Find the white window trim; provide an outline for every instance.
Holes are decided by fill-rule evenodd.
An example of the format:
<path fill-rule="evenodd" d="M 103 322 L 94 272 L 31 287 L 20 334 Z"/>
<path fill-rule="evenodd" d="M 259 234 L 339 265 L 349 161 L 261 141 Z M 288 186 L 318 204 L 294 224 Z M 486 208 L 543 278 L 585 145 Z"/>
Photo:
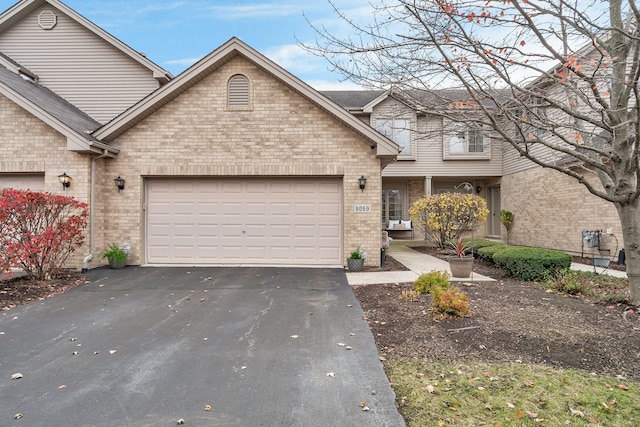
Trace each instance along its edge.
<path fill-rule="evenodd" d="M 468 150 L 469 132 L 473 130 L 468 124 L 450 122 L 448 125 L 444 126 L 443 139 L 443 160 L 480 160 L 491 159 L 491 140 L 486 130 L 481 128 L 478 129 L 481 133 L 483 141 L 483 152 L 469 152 Z M 456 135 L 463 132 L 465 133 L 464 152 L 451 152 L 452 140 L 458 136 Z"/>
<path fill-rule="evenodd" d="M 395 142 L 395 134 L 396 130 L 407 130 L 409 133 L 409 145 L 410 153 L 399 153 L 397 159 L 398 160 L 416 160 L 416 146 L 414 134 L 415 134 L 415 121 L 408 117 L 377 117 L 375 120 L 375 129 L 391 140 Z M 379 122 L 391 122 L 392 135 L 388 135 L 380 130 Z M 395 126 L 396 121 L 400 121 L 401 120 L 409 123 L 409 127 L 402 126 L 402 127 Z"/>

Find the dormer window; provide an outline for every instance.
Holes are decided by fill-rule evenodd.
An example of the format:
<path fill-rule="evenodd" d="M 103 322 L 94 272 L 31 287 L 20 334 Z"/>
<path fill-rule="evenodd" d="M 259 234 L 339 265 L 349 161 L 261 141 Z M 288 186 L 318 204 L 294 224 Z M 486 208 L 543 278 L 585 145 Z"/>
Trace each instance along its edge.
<path fill-rule="evenodd" d="M 250 84 L 249 80 L 245 75 L 238 74 L 231 77 L 228 82 L 228 107 L 232 109 L 250 109 Z"/>

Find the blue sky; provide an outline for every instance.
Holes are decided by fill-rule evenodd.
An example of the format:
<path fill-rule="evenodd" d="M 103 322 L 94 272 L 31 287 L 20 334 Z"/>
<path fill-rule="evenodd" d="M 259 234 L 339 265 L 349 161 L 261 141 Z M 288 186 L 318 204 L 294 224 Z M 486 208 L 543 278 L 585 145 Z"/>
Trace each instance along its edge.
<path fill-rule="evenodd" d="M 146 53 L 147 57 L 172 73 L 176 75 L 232 37 L 236 36 L 318 90 L 356 88 L 351 82 L 340 83 L 341 75 L 328 71 L 329 65 L 325 60 L 306 53 L 297 44 L 297 40 L 312 43 L 316 35 L 306 20 L 305 16 L 315 25 L 324 25 L 335 33 L 347 32 L 347 28 L 335 16 L 331 5 L 325 0 L 237 0 L 233 1 L 205 0 L 65 0 L 64 3 L 135 49 Z M 335 0 L 335 4 L 351 16 L 364 17 L 371 16 L 372 11 L 367 0 Z M 14 5 L 17 0 L 0 0 L 0 12 Z"/>

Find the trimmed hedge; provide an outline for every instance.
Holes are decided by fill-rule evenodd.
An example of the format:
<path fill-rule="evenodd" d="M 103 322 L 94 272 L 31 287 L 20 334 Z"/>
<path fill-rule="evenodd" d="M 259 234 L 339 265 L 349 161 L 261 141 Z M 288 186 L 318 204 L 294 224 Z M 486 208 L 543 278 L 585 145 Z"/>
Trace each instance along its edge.
<path fill-rule="evenodd" d="M 469 238 L 465 238 L 464 241 L 469 244 L 469 248 L 472 249 L 475 254 L 482 248 L 497 245 L 504 243 L 497 241 L 479 238 L 474 238 L 473 241 Z"/>
<path fill-rule="evenodd" d="M 495 252 L 492 260 L 510 276 L 528 281 L 545 279 L 551 276 L 555 277 L 561 270 L 570 268 L 572 258 L 569 254 L 555 250 L 536 248 L 517 246 L 511 246 Z"/>
<path fill-rule="evenodd" d="M 477 252 L 478 258 L 479 258 L 489 263 L 494 264 L 493 256 L 497 252 L 505 249 L 510 247 L 509 245 L 502 243 L 498 243 L 490 246 L 485 246 L 478 249 Z"/>

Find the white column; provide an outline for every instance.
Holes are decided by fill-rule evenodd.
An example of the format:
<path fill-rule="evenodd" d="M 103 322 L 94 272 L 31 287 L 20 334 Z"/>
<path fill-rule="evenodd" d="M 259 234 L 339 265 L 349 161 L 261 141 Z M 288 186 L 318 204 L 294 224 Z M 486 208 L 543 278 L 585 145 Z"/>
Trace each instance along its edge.
<path fill-rule="evenodd" d="M 424 195 L 429 196 L 432 194 L 432 190 L 431 192 L 432 186 L 432 177 L 430 176 L 425 176 L 424 189 Z"/>

